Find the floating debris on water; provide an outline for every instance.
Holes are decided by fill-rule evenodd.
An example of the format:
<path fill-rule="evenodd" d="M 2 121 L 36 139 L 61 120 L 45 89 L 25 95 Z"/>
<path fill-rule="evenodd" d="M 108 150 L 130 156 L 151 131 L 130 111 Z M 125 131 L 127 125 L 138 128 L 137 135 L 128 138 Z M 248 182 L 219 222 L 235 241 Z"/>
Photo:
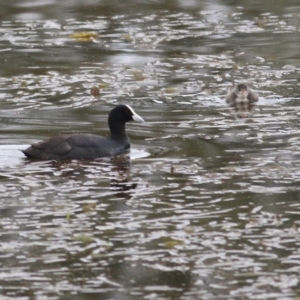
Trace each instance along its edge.
<path fill-rule="evenodd" d="M 95 33 L 91 32 L 77 32 L 79 33 L 74 33 L 70 35 L 70 38 L 72 38 L 78 41 L 82 42 L 86 42 L 90 41 L 94 39 L 98 39 L 99 37 L 99 35 Z"/>

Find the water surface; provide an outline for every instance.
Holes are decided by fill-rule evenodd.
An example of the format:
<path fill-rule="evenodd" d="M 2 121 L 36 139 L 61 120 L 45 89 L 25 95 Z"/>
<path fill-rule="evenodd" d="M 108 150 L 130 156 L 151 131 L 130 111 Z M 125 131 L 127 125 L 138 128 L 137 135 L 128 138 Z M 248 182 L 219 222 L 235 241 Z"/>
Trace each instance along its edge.
<path fill-rule="evenodd" d="M 300 178 L 299 147 L 299 23 L 300 9 L 298 1 L 216 1 L 110 1 L 19 1 L 2 2 L 0 20 L 0 66 L 0 167 L 1 217 L 0 294 L 3 299 L 295 299 L 300 296 L 299 271 L 299 184 Z M 145 124 L 127 124 L 127 130 L 132 142 L 131 155 L 90 161 L 50 162 L 28 162 L 19 150 L 34 142 L 60 133 L 89 132 L 108 135 L 107 114 L 116 103 L 128 103 L 146 120 Z M 251 117 L 237 120 L 232 109 L 226 106 L 225 96 L 233 81 L 249 83 L 260 99 Z M 91 93 L 93 86 L 101 89 L 98 96 Z"/>

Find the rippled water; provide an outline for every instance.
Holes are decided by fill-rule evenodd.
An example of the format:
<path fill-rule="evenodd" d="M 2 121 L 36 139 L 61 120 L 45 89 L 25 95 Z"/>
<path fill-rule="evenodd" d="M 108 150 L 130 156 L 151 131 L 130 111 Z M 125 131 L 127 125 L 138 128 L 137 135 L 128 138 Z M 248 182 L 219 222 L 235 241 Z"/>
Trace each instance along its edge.
<path fill-rule="evenodd" d="M 0 54 L 0 127 L 0 190 L 1 194 L 0 225 L 0 291 L 1 299 L 283 299 L 298 299 L 300 295 L 299 271 L 300 246 L 299 195 L 300 168 L 299 157 L 299 26 L 300 7 L 298 1 L 230 1 L 124 1 L 15 1 L 1 3 Z M 90 161 L 50 162 L 28 162 L 20 151 L 33 142 L 59 133 L 90 132 L 107 135 L 107 113 L 115 104 L 120 102 L 129 104 L 146 120 L 145 124 L 127 124 L 127 130 L 132 142 L 131 155 Z M 232 109 L 226 106 L 225 96 L 233 81 L 250 83 L 260 99 L 251 118 L 237 119 Z M 93 96 L 92 87 L 100 88 L 100 94 Z"/>

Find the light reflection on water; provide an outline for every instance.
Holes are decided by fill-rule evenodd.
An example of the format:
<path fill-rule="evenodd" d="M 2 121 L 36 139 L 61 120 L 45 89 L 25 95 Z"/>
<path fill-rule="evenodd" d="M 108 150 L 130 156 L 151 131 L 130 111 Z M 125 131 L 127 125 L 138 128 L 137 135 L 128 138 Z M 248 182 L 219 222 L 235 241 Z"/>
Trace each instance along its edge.
<path fill-rule="evenodd" d="M 46 1 L 30 2 L 21 0 L 2 5 L 6 16 L 1 18 L 0 121 L 1 127 L 0 166 L 1 217 L 0 294 L 8 299 L 50 298 L 55 299 L 229 299 L 293 299 L 299 295 L 299 208 L 298 102 L 299 94 L 298 30 L 299 23 L 297 2 L 256 4 L 246 0 L 241 8 L 218 2 L 151 3 L 144 1 L 128 1 L 126 5 L 101 1 L 69 2 Z M 107 135 L 107 112 L 119 101 L 131 105 L 147 122 L 141 125 L 127 124 L 127 130 L 132 142 L 131 155 L 93 161 L 49 162 L 28 162 L 19 150 L 33 142 L 59 133 L 90 132 Z M 258 105 L 250 119 L 236 120 L 233 110 L 225 105 L 225 94 L 233 82 L 248 81 L 259 97 Z M 75 39 L 72 33 L 91 32 L 100 35 L 89 40 Z M 100 87 L 100 96 L 94 97 L 91 93 L 91 87 Z"/>

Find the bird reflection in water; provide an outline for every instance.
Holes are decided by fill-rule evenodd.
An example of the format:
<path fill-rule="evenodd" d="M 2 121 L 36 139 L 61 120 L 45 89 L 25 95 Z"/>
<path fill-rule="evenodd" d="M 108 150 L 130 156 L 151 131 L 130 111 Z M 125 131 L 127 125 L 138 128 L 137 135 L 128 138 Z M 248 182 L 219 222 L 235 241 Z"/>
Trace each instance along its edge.
<path fill-rule="evenodd" d="M 120 198 L 127 199 L 131 198 L 131 193 L 129 192 L 137 188 L 137 183 L 133 183 L 130 179 L 130 168 L 131 162 L 129 157 L 125 155 L 119 155 L 114 157 L 111 160 L 113 164 L 112 171 L 117 172 L 118 176 L 111 178 L 110 185 L 111 186 L 113 190 L 117 192 L 116 196 Z"/>
<path fill-rule="evenodd" d="M 235 86 L 232 90 L 230 90 L 226 96 L 226 101 L 229 105 L 229 106 L 233 108 L 237 117 L 240 118 L 247 118 L 251 116 L 256 105 L 256 103 L 259 99 L 257 95 L 244 83 L 240 83 Z"/>
<path fill-rule="evenodd" d="M 88 179 L 89 180 L 92 178 L 101 178 L 101 186 L 103 183 L 103 178 L 109 179 L 110 183 L 110 190 L 115 191 L 114 195 L 119 198 L 128 199 L 132 197 L 130 191 L 135 189 L 137 186 L 137 184 L 132 182 L 130 176 L 130 172 L 131 162 L 130 155 L 126 154 L 122 154 L 113 157 L 101 159 L 87 160 L 59 161 L 52 161 L 51 164 L 59 173 L 60 171 L 60 177 L 67 177 L 84 182 Z"/>

